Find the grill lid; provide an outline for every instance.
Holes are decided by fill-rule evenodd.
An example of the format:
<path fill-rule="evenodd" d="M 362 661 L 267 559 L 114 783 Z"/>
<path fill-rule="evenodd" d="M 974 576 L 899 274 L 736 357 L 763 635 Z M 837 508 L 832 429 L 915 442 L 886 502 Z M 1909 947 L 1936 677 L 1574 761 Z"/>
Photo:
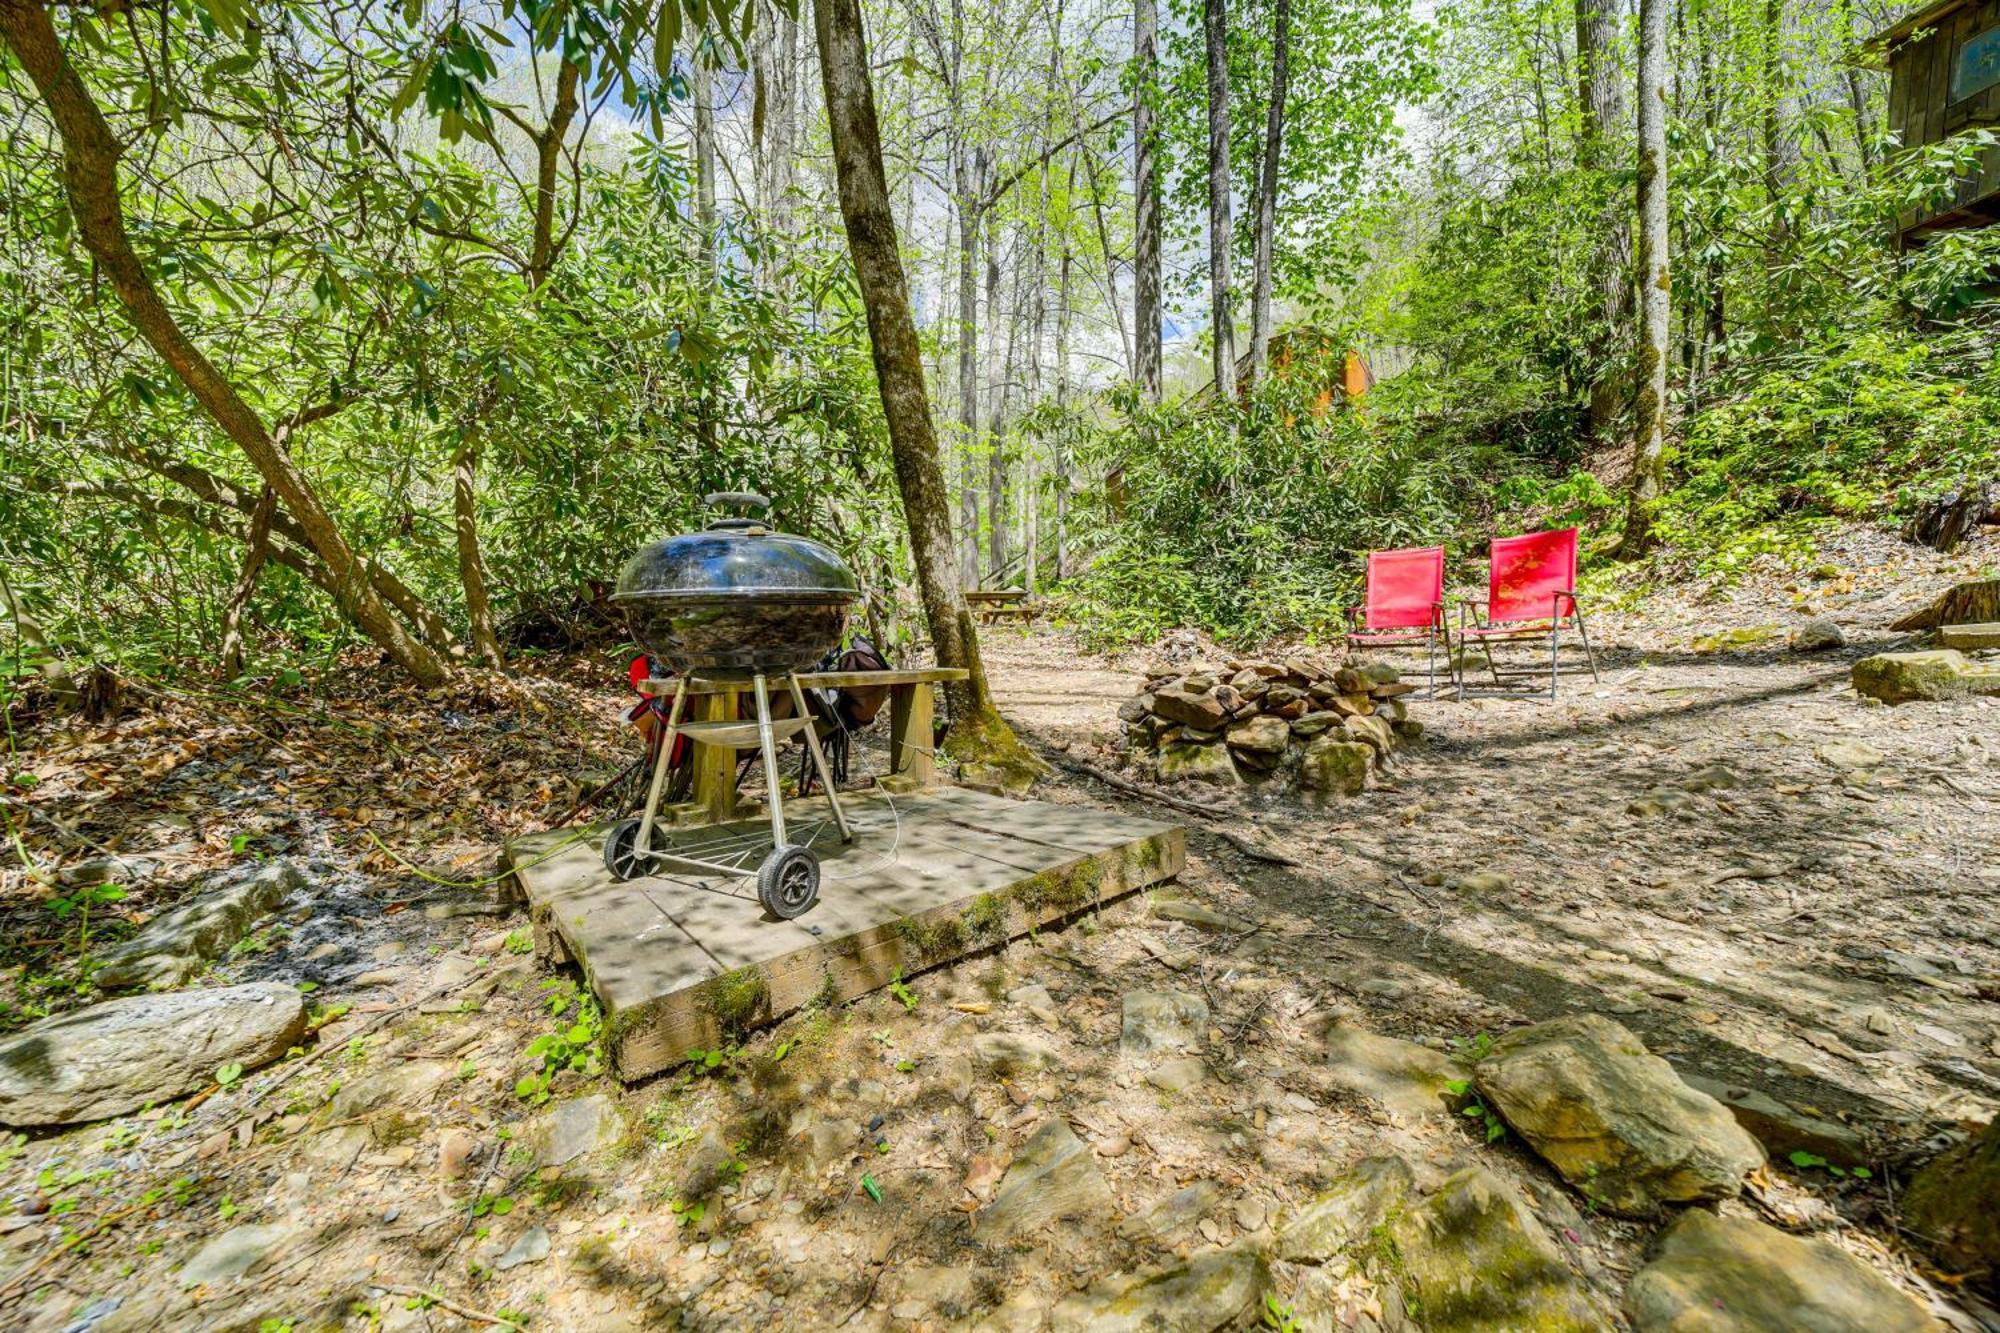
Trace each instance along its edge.
<path fill-rule="evenodd" d="M 611 601 L 759 601 L 844 605 L 858 598 L 857 582 L 835 551 L 807 538 L 772 530 L 761 516 L 742 515 L 713 518 L 703 532 L 674 535 L 645 546 L 624 565 Z M 771 502 L 755 493 L 718 493 L 705 496 L 707 506 L 765 510 Z"/>

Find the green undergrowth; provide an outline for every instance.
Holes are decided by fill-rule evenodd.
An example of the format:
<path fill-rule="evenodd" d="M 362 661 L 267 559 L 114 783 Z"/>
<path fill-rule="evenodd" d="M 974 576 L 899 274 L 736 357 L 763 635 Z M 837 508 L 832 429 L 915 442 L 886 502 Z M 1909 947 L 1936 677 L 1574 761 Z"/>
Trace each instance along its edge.
<path fill-rule="evenodd" d="M 1676 482 L 1659 504 L 1657 530 L 1681 560 L 1704 574 L 1729 574 L 1768 553 L 1798 561 L 1811 557 L 1819 533 L 1838 521 L 1899 521 L 1919 502 L 1968 480 L 2000 480 L 2000 372 L 1992 339 L 1980 329 L 1964 328 L 1923 334 L 1878 328 L 1796 349 L 1745 378 L 1740 390 L 1691 416 L 1669 460 Z"/>
<path fill-rule="evenodd" d="M 1847 326 L 1826 326 L 1713 368 L 1691 389 L 1678 369 L 1665 490 L 1654 510 L 1658 563 L 1635 574 L 1614 560 L 1627 512 L 1620 451 L 1593 448 L 1579 408 L 1468 401 L 1463 390 L 1440 387 L 1438 369 L 1422 365 L 1377 387 L 1367 412 L 1336 411 L 1319 420 L 1261 399 L 1230 422 L 1211 408 L 1136 406 L 1082 452 L 1112 471 L 1093 517 L 1105 540 L 1092 566 L 1056 593 L 1057 613 L 1094 647 L 1150 642 L 1184 626 L 1246 650 L 1277 640 L 1334 641 L 1345 629 L 1343 609 L 1359 601 L 1368 550 L 1440 543 L 1447 548 L 1449 586 L 1478 589 L 1488 540 L 1497 535 L 1570 526 L 1582 528 L 1585 589 L 1688 576 L 1731 578 L 1765 557 L 1807 564 L 1831 527 L 1858 522 L 1900 523 L 1918 503 L 1969 481 L 2000 481 L 2000 335 L 1985 312 L 1956 323 L 1912 324 L 1881 304 Z M 1629 440 L 1629 415 L 1608 442 Z"/>

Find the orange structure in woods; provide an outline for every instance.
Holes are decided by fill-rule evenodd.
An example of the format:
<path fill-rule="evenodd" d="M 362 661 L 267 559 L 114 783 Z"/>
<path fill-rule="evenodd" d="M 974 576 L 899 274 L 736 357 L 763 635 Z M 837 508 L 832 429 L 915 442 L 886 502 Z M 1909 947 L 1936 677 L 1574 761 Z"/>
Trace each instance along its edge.
<path fill-rule="evenodd" d="M 1364 355 L 1327 331 L 1305 324 L 1274 333 L 1269 344 L 1269 369 L 1273 378 L 1308 392 L 1307 411 L 1316 419 L 1322 419 L 1341 401 L 1358 403 L 1374 384 L 1374 374 Z M 1247 353 L 1237 361 L 1237 385 L 1246 385 L 1249 362 Z M 1214 392 L 1212 383 L 1193 395 L 1192 404 L 1207 402 Z M 1239 397 L 1247 398 L 1247 391 L 1239 387 Z"/>

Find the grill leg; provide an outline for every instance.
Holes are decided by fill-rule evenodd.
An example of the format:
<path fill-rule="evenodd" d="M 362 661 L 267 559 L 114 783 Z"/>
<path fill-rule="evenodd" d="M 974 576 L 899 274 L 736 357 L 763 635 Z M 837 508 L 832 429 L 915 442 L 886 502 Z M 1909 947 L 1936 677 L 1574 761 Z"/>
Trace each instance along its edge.
<path fill-rule="evenodd" d="M 642 857 L 650 852 L 650 838 L 668 770 L 686 695 L 687 677 L 683 675 L 677 678 L 666 726 L 634 845 L 635 852 Z"/>
<path fill-rule="evenodd" d="M 794 674 L 788 673 L 786 679 L 798 716 L 804 720 L 803 735 L 813 763 L 826 790 L 828 800 L 843 842 L 851 842 L 853 836 L 841 806 L 832 772 L 824 753 L 803 694 Z"/>
<path fill-rule="evenodd" d="M 776 757 L 766 678 L 761 673 L 754 676 L 753 683 L 761 748 L 774 842 L 780 849 L 788 844 L 781 795 L 781 776 Z"/>

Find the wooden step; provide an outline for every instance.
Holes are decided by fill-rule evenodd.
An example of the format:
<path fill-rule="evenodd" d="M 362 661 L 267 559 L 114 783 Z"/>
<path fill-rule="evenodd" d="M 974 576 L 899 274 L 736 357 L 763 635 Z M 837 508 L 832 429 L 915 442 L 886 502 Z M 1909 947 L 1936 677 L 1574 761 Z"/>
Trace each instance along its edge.
<path fill-rule="evenodd" d="M 1939 630 L 1939 640 L 1942 647 L 1965 651 L 2000 648 L 2000 623 L 1946 625 Z"/>
<path fill-rule="evenodd" d="M 740 721 L 702 721 L 681 723 L 676 732 L 697 744 L 739 749 L 757 748 L 761 745 L 758 722 Z M 773 720 L 771 725 L 774 742 L 798 733 L 807 723 L 806 719 L 789 717 Z"/>

